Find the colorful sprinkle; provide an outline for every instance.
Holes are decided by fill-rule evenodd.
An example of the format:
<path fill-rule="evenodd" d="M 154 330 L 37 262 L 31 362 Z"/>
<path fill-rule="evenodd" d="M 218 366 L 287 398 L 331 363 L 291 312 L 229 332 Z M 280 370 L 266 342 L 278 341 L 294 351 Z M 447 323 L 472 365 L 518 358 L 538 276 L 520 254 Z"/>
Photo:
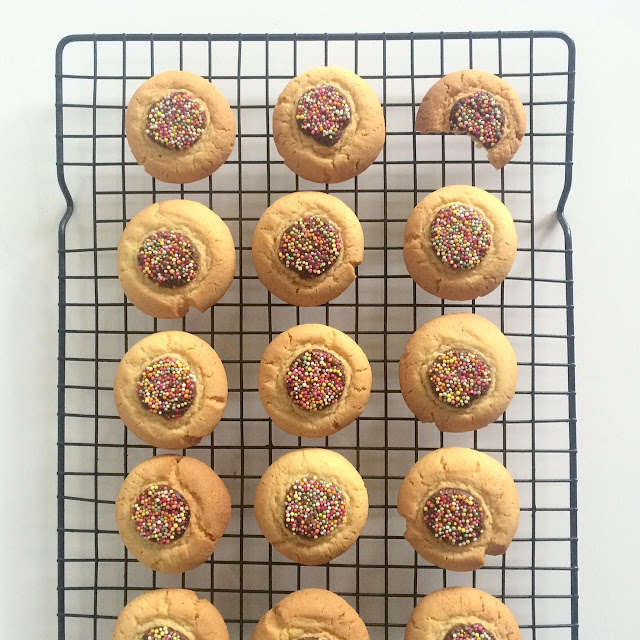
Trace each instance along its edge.
<path fill-rule="evenodd" d="M 137 497 L 133 505 L 131 518 L 135 523 L 136 529 L 144 538 L 164 545 L 168 544 L 184 535 L 189 525 L 190 517 L 190 510 L 186 499 L 178 492 L 166 485 L 151 485 Z"/>
<path fill-rule="evenodd" d="M 146 238 L 141 244 L 138 251 L 137 263 L 144 276 L 161 286 L 172 288 L 185 286 L 197 276 L 199 266 L 197 250 L 190 240 L 183 234 L 176 231 L 168 231 L 164 230 L 155 232 Z"/>
<path fill-rule="evenodd" d="M 468 492 L 461 489 L 442 489 L 433 494 L 426 502 L 424 508 L 424 517 L 427 527 L 431 530 L 435 537 L 451 545 L 462 547 L 477 541 L 479 537 L 484 531 L 484 510 L 477 499 Z"/>
<path fill-rule="evenodd" d="M 492 381 L 490 368 L 483 358 L 473 351 L 452 349 L 440 354 L 428 368 L 428 377 L 434 391 L 443 403 L 458 408 L 466 406 L 488 391 Z"/>
<path fill-rule="evenodd" d="M 346 521 L 346 506 L 341 490 L 331 482 L 320 479 L 316 476 L 299 478 L 290 488 L 285 498 L 285 513 L 284 518 L 285 526 L 295 535 L 316 539 L 330 534 L 338 527 Z"/>
<path fill-rule="evenodd" d="M 450 630 L 445 637 L 444 640 L 496 640 L 495 636 L 490 632 L 480 623 L 475 623 L 470 625 L 457 625 Z"/>
<path fill-rule="evenodd" d="M 146 134 L 155 142 L 171 150 L 182 150 L 190 148 L 200 139 L 204 132 L 206 125 L 206 114 L 203 105 L 191 94 L 184 90 L 174 90 L 164 96 L 149 108 L 146 123 Z"/>
<path fill-rule="evenodd" d="M 323 350 L 317 349 L 311 349 L 300 353 L 291 364 L 286 372 L 285 383 L 287 393 L 298 406 L 309 411 L 318 411 L 338 402 L 342 396 L 345 386 L 345 374 L 342 362 L 335 356 Z"/>
<path fill-rule="evenodd" d="M 146 631 L 142 636 L 142 640 L 186 640 L 186 637 L 182 634 L 174 629 L 165 625 L 162 626 L 154 627 Z"/>
<path fill-rule="evenodd" d="M 468 270 L 478 266 L 485 257 L 491 244 L 492 240 L 488 225 L 482 214 L 472 207 L 466 207 L 460 204 L 452 204 L 439 210 L 432 222 L 430 228 L 430 243 L 441 261 L 454 270 Z"/>
<path fill-rule="evenodd" d="M 338 142 L 351 120 L 351 109 L 344 95 L 332 86 L 323 84 L 306 91 L 299 99 L 296 114 L 296 118 L 300 129 L 307 135 L 311 136 L 320 143 L 327 146 L 331 146 Z"/>
<path fill-rule="evenodd" d="M 172 356 L 165 356 L 153 362 L 143 369 L 137 384 L 137 391 L 139 399 L 147 410 L 168 419 L 179 418 L 185 414 L 193 402 L 196 392 L 196 377 L 192 372 L 188 364 Z"/>
<path fill-rule="evenodd" d="M 490 148 L 499 143 L 502 137 L 505 123 L 505 115 L 502 107 L 492 94 L 485 91 L 477 91 L 471 95 L 463 98 L 456 102 L 451 110 L 449 118 L 450 126 L 452 131 L 465 133 L 476 139 L 486 148 Z"/>
<path fill-rule="evenodd" d="M 278 256 L 281 262 L 288 268 L 294 271 L 304 278 L 313 278 L 322 274 L 335 264 L 342 248 L 342 241 L 339 230 L 329 221 L 315 215 L 311 215 L 299 219 L 285 230 L 280 240 Z"/>

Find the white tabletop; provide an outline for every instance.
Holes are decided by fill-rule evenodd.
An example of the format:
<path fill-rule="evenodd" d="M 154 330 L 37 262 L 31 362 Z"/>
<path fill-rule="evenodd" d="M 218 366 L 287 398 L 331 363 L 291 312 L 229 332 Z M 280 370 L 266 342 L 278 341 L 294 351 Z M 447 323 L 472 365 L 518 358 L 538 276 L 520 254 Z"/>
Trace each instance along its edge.
<path fill-rule="evenodd" d="M 14 2 L 5 8 L 5 28 L 0 44 L 4 97 L 1 103 L 4 144 L 2 158 L 2 278 L 5 289 L 1 336 L 5 368 L 0 387 L 3 398 L 5 459 L 2 469 L 5 511 L 1 530 L 4 552 L 1 575 L 4 628 L 14 633 L 26 625 L 31 638 L 53 638 L 56 631 L 56 473 L 57 225 L 65 205 L 56 183 L 54 136 L 54 48 L 60 38 L 70 33 L 329 32 L 455 31 L 509 29 L 556 29 L 565 31 L 576 41 L 577 61 L 574 183 L 566 210 L 574 235 L 578 421 L 580 616 L 583 638 L 614 637 L 636 624 L 632 613 L 636 607 L 638 559 L 633 545 L 640 522 L 635 494 L 639 422 L 635 406 L 638 348 L 637 339 L 639 205 L 633 189 L 638 180 L 637 152 L 640 141 L 635 115 L 640 90 L 635 71 L 640 10 L 628 2 L 562 4 L 555 1 L 492 6 L 481 10 L 475 5 L 428 2 L 354 2 L 334 5 L 330 22 L 303 15 L 304 2 L 293 9 L 283 2 L 257 3 L 254 10 L 241 3 L 191 5 L 157 0 L 153 3 L 67 1 L 63 4 Z"/>

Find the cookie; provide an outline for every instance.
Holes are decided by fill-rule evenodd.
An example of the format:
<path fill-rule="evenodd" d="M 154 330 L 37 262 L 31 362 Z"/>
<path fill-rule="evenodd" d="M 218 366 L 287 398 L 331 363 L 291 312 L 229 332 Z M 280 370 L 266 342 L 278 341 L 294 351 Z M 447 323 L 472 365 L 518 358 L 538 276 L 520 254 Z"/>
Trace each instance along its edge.
<path fill-rule="evenodd" d="M 289 559 L 304 565 L 320 565 L 328 562 L 345 552 L 358 538 L 366 522 L 368 513 L 368 493 L 360 474 L 346 458 L 335 452 L 325 449 L 298 449 L 279 458 L 266 470 L 258 484 L 255 495 L 254 508 L 256 519 L 263 534 L 273 547 Z"/>
<path fill-rule="evenodd" d="M 372 379 L 371 367 L 366 356 L 358 344 L 339 330 L 320 324 L 306 324 L 296 326 L 282 333 L 271 342 L 263 353 L 258 372 L 258 389 L 263 406 L 275 424 L 288 433 L 304 437 L 316 437 L 327 436 L 337 432 L 357 419 L 364 409 L 370 394 Z"/>
<path fill-rule="evenodd" d="M 219 476 L 206 464 L 196 459 L 174 455 L 163 455 L 146 460 L 133 469 L 122 484 L 115 506 L 116 523 L 123 542 L 131 554 L 146 566 L 156 571 L 173 574 L 185 572 L 202 564 L 211 556 L 229 521 L 231 513 L 231 503 L 229 493 Z"/>
<path fill-rule="evenodd" d="M 517 530 L 519 519 L 519 499 L 515 483 L 506 468 L 489 455 L 470 449 L 457 447 L 447 447 L 428 453 L 416 462 L 403 481 L 398 494 L 397 510 L 406 520 L 405 538 L 424 559 L 444 569 L 459 571 L 473 571 L 485 565 L 485 554 L 498 555 L 505 553 Z"/>
<path fill-rule="evenodd" d="M 252 634 L 252 640 L 336 640 L 340 639 L 357 640 L 370 640 L 366 626 L 356 611 L 341 597 L 330 591 L 322 589 L 304 589 L 287 595 L 261 618 Z"/>
<path fill-rule="evenodd" d="M 501 284 L 510 271 L 516 256 L 517 240 L 515 225 L 509 211 L 500 200 L 483 190 L 472 186 L 455 185 L 441 188 L 427 196 L 415 207 L 406 224 L 404 235 L 404 258 L 407 269 L 418 285 L 432 295 L 451 300 L 467 300 L 486 295 Z"/>
<path fill-rule="evenodd" d="M 421 133 L 446 132 L 469 135 L 478 145 L 487 149 L 489 161 L 495 169 L 501 169 L 511 160 L 521 145 L 526 129 L 526 114 L 521 100 L 513 88 L 504 80 L 490 73 L 473 69 L 460 71 L 448 74 L 434 84 L 423 98 L 416 117 L 416 130 Z"/>
<path fill-rule="evenodd" d="M 399 364 L 400 388 L 406 404 L 421 422 L 434 422 L 441 431 L 458 432 L 477 430 L 495 421 L 506 409 L 515 393 L 517 378 L 517 360 L 511 344 L 501 331 L 488 320 L 475 314 L 460 313 L 437 317 L 418 328 L 408 341 Z"/>
<path fill-rule="evenodd" d="M 212 640 L 230 640 L 226 624 L 219 612 L 208 600 L 198 598 L 194 592 L 186 589 L 159 589 L 139 595 L 129 602 L 120 613 L 114 627 L 113 640 Z"/>
<path fill-rule="evenodd" d="M 114 381 L 114 394 L 117 411 L 125 425 L 139 438 L 152 446 L 167 449 L 182 449 L 198 444 L 203 437 L 211 433 L 220 421 L 226 405 L 228 388 L 224 366 L 213 348 L 207 343 L 194 335 L 180 331 L 167 331 L 153 334 L 142 339 L 127 352 L 119 364 Z"/>
<path fill-rule="evenodd" d="M 154 178 L 171 183 L 190 183 L 209 176 L 227 160 L 235 144 L 236 124 L 230 105 L 217 88 L 210 82 L 195 74 L 184 71 L 166 71 L 150 78 L 137 89 L 127 107 L 125 121 L 127 141 L 136 160 Z"/>
<path fill-rule="evenodd" d="M 160 318 L 178 318 L 184 316 L 192 306 L 204 312 L 223 296 L 231 284 L 235 273 L 236 259 L 234 241 L 227 225 L 212 211 L 200 203 L 186 200 L 170 200 L 151 205 L 135 215 L 127 225 L 119 241 L 117 255 L 119 280 L 128 299 L 144 313 Z"/>
<path fill-rule="evenodd" d="M 515 618 L 509 609 L 500 600 L 478 589 L 467 587 L 449 587 L 432 592 L 420 601 L 411 614 L 405 633 L 404 640 L 423 640 L 427 639 L 448 640 L 522 640 L 521 633 Z"/>
<path fill-rule="evenodd" d="M 281 197 L 266 210 L 259 220 L 254 233 L 252 250 L 255 269 L 263 285 L 279 298 L 288 303 L 299 306 L 314 306 L 326 303 L 343 293 L 356 277 L 355 267 L 361 263 L 364 255 L 364 235 L 359 221 L 351 209 L 336 197 L 321 192 L 298 192 Z"/>
<path fill-rule="evenodd" d="M 361 173 L 371 165 L 382 149 L 385 138 L 385 125 L 382 107 L 372 88 L 360 77 L 349 71 L 336 67 L 319 67 L 310 70 L 292 79 L 282 92 L 274 109 L 273 122 L 274 142 L 287 167 L 306 180 L 318 183 L 338 183 L 348 180 Z"/>

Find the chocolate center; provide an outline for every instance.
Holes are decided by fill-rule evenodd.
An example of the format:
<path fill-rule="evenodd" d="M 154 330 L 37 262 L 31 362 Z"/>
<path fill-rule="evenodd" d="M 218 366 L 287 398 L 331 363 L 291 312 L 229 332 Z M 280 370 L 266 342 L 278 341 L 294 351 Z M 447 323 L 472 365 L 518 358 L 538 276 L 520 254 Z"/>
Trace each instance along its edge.
<path fill-rule="evenodd" d="M 171 627 L 165 625 L 149 628 L 143 635 L 141 640 L 187 640 L 185 636 Z"/>
<path fill-rule="evenodd" d="M 159 415 L 167 419 L 179 418 L 185 414 L 193 402 L 196 392 L 196 377 L 188 364 L 172 356 L 164 356 L 143 368 L 137 384 L 138 397 L 145 408 L 152 413 Z"/>
<path fill-rule="evenodd" d="M 174 288 L 185 286 L 195 278 L 198 272 L 199 263 L 197 250 L 189 238 L 180 232 L 163 230 L 155 232 L 146 238 L 140 245 L 137 257 L 138 267 L 146 278 L 163 287 Z"/>
<path fill-rule="evenodd" d="M 131 518 L 135 523 L 136 529 L 140 535 L 148 540 L 156 542 L 162 545 L 166 545 L 183 536 L 189 526 L 190 516 L 190 509 L 187 501 L 180 493 L 169 486 L 155 484 L 148 487 L 137 496 L 132 506 L 132 513 Z"/>
<path fill-rule="evenodd" d="M 158 144 L 172 150 L 185 150 L 194 145 L 202 136 L 206 127 L 206 114 L 203 106 L 193 95 L 184 90 L 172 90 L 161 98 L 149 108 L 146 119 L 146 133 L 149 138 Z"/>
<path fill-rule="evenodd" d="M 301 131 L 323 145 L 332 146 L 338 142 L 351 120 L 351 109 L 344 95 L 334 87 L 330 85 L 323 84 L 310 89 L 301 95 L 298 102 L 296 113 L 296 120 Z"/>
<path fill-rule="evenodd" d="M 505 123 L 505 114 L 502 106 L 491 93 L 482 90 L 462 98 L 453 105 L 449 118 L 450 127 L 452 131 L 465 133 L 478 141 L 486 148 L 490 148 L 499 143 L 503 135 Z"/>
<path fill-rule="evenodd" d="M 423 509 L 425 522 L 427 526 L 435 537 L 453 546 L 465 546 L 477 541 L 480 536 L 484 531 L 484 524 L 485 512 L 478 499 L 470 493 L 464 490 L 456 488 L 446 488 L 438 491 L 428 498 Z"/>
<path fill-rule="evenodd" d="M 285 376 L 285 386 L 288 394 L 295 404 L 304 409 L 311 411 L 321 410 L 338 402 L 343 394 L 345 386 L 345 374 L 342 362 L 335 356 L 321 349 L 309 349 L 299 354 L 288 367 Z"/>
<path fill-rule="evenodd" d="M 475 623 L 470 625 L 456 625 L 455 627 L 451 628 L 443 640 L 496 640 L 495 636 L 490 632 L 480 623 Z"/>

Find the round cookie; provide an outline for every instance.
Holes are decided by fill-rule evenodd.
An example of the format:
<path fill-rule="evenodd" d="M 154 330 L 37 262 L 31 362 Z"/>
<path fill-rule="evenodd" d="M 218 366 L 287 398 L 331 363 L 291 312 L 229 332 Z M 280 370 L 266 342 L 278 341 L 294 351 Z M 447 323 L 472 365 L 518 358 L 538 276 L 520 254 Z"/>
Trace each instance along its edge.
<path fill-rule="evenodd" d="M 117 411 L 125 425 L 139 438 L 150 445 L 166 449 L 182 449 L 198 444 L 203 437 L 211 433 L 220 421 L 226 405 L 228 389 L 225 369 L 219 357 L 210 345 L 194 335 L 180 331 L 167 331 L 153 334 L 142 339 L 127 352 L 119 364 L 114 381 L 114 394 Z"/>
<path fill-rule="evenodd" d="M 211 556 L 229 521 L 231 513 L 231 503 L 229 493 L 219 476 L 206 464 L 196 459 L 174 455 L 164 455 L 151 458 L 138 465 L 131 471 L 122 484 L 115 506 L 116 523 L 123 542 L 131 554 L 147 567 L 163 573 L 181 573 L 199 566 Z"/>
<path fill-rule="evenodd" d="M 406 519 L 405 538 L 424 559 L 444 569 L 459 571 L 473 571 L 484 566 L 485 554 L 498 555 L 505 553 L 517 530 L 519 519 L 519 499 L 515 483 L 506 468 L 490 456 L 472 449 L 456 447 L 447 447 L 428 453 L 416 462 L 403 481 L 398 494 L 397 512 Z"/>
<path fill-rule="evenodd" d="M 322 589 L 305 589 L 288 594 L 261 618 L 252 634 L 252 640 L 341 640 L 370 640 L 366 626 L 356 611 L 341 597 L 330 591 Z"/>
<path fill-rule="evenodd" d="M 466 312 L 437 317 L 418 328 L 408 341 L 399 364 L 400 388 L 406 404 L 421 422 L 434 422 L 441 431 L 458 432 L 477 430 L 495 421 L 506 409 L 515 393 L 517 378 L 517 360 L 511 344 L 496 326 L 481 316 Z"/>
<path fill-rule="evenodd" d="M 423 640 L 427 639 L 442 640 L 523 640 L 516 620 L 512 613 L 501 601 L 481 590 L 469 587 L 450 587 L 435 591 L 423 598 L 413 610 L 406 628 L 404 640 Z"/>
<path fill-rule="evenodd" d="M 343 293 L 356 277 L 355 267 L 361 263 L 364 255 L 364 235 L 359 221 L 351 209 L 336 197 L 321 192 L 296 192 L 279 198 L 263 214 L 257 224 L 253 238 L 253 260 L 258 277 L 266 288 L 285 302 L 299 306 L 316 306 L 330 301 Z"/>
<path fill-rule="evenodd" d="M 264 351 L 258 371 L 258 389 L 263 406 L 275 424 L 288 433 L 304 437 L 318 437 L 330 435 L 337 432 L 358 418 L 364 409 L 369 398 L 372 381 L 371 367 L 366 356 L 358 344 L 341 331 L 322 324 L 305 324 L 293 327 L 276 337 Z"/>
<path fill-rule="evenodd" d="M 358 75 L 339 67 L 320 67 L 309 70 L 292 79 L 282 92 L 274 109 L 273 122 L 274 142 L 287 167 L 306 180 L 319 183 L 338 183 L 348 180 L 361 173 L 370 166 L 379 154 L 384 144 L 385 136 L 385 125 L 383 111 L 379 101 L 371 87 Z"/>
<path fill-rule="evenodd" d="M 204 312 L 221 298 L 232 283 L 235 272 L 236 259 L 234 241 L 228 227 L 219 216 L 200 203 L 186 200 L 170 200 L 151 205 L 135 215 L 127 225 L 119 241 L 117 255 L 119 280 L 128 299 L 144 313 L 160 318 L 178 318 L 184 316 L 192 306 Z"/>
<path fill-rule="evenodd" d="M 186 589 L 158 589 L 141 594 L 129 602 L 120 613 L 114 627 L 113 640 L 209 640 L 213 638 L 217 640 L 230 640 L 226 624 L 219 612 L 208 600 L 198 598 L 194 592 Z"/>
<path fill-rule="evenodd" d="M 445 132 L 462 133 L 469 135 L 479 146 L 484 146 L 487 150 L 490 163 L 497 169 L 504 167 L 513 157 L 521 145 L 526 129 L 526 114 L 521 100 L 513 88 L 504 80 L 490 73 L 473 69 L 460 71 L 448 74 L 434 84 L 423 98 L 416 117 L 416 130 L 421 133 Z"/>
<path fill-rule="evenodd" d="M 209 176 L 227 160 L 235 144 L 236 123 L 228 102 L 215 86 L 200 76 L 184 71 L 166 71 L 150 78 L 136 90 L 127 108 L 125 120 L 127 141 L 136 160 L 153 177 L 169 183 L 190 183 Z"/>
<path fill-rule="evenodd" d="M 273 547 L 289 559 L 304 565 L 318 565 L 326 563 L 344 553 L 358 538 L 366 522 L 368 513 L 368 493 L 360 474 L 346 458 L 335 452 L 325 449 L 300 449 L 283 455 L 266 470 L 257 486 L 254 502 L 254 510 L 257 522 L 263 534 Z"/>
<path fill-rule="evenodd" d="M 434 296 L 452 300 L 467 300 L 486 295 L 500 285 L 510 271 L 516 256 L 517 244 L 516 228 L 510 213 L 500 200 L 483 190 L 472 186 L 455 185 L 441 188 L 424 198 L 414 209 L 407 221 L 404 234 L 404 260 L 410 274 L 419 286 Z"/>

